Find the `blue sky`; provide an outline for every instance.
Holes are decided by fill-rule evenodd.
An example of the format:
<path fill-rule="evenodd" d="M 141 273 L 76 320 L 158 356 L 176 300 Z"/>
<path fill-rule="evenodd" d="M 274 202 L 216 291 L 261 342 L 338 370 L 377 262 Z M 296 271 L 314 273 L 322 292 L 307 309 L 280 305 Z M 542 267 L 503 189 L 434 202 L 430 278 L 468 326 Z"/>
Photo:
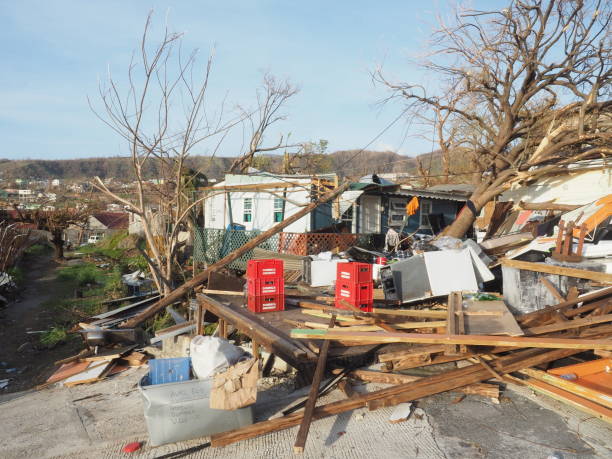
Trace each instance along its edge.
<path fill-rule="evenodd" d="M 290 132 L 294 141 L 325 139 L 329 140 L 329 150 L 361 148 L 371 142 L 401 111 L 400 105 L 389 105 L 381 109 L 376 103 L 386 95 L 384 88 L 373 85 L 369 72 L 382 63 L 389 78 L 435 84 L 435 75 L 421 75 L 408 61 L 424 52 L 437 15 L 448 7 L 448 2 L 373 1 L 222 1 L 55 1 L 0 0 L 0 137 L 0 158 L 20 159 L 29 158 L 57 159 L 125 155 L 126 149 L 121 139 L 95 117 L 87 105 L 87 96 L 96 101 L 99 78 L 105 78 L 108 67 L 119 80 L 125 74 L 132 52 L 137 45 L 148 11 L 155 10 L 153 36 L 159 38 L 159 28 L 167 21 L 171 30 L 185 33 L 183 49 L 200 48 L 200 60 L 203 64 L 210 49 L 215 48 L 215 58 L 210 89 L 211 109 L 224 96 L 230 108 L 236 105 L 253 106 L 263 70 L 290 80 L 302 89 L 285 110 L 289 118 L 270 132 L 269 143 L 276 142 L 278 134 Z M 391 149 L 410 155 L 431 151 L 431 142 L 420 138 L 402 120 L 372 143 L 370 149 Z M 235 156 L 241 148 L 242 131 L 238 129 L 223 142 L 218 155 Z M 205 144 L 197 153 L 207 153 Z"/>

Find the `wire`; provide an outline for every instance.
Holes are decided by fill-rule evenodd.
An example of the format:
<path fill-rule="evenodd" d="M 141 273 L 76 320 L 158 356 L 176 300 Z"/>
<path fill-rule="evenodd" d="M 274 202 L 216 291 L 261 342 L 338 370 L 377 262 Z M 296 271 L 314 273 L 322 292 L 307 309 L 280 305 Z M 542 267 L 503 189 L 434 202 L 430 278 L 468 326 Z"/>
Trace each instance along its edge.
<path fill-rule="evenodd" d="M 402 118 L 408 109 L 404 110 L 390 123 L 381 131 L 367 144 L 351 157 L 347 160 L 340 166 L 335 168 L 337 169 L 339 168 L 341 169 L 347 164 L 352 161 L 360 154 L 364 152 L 367 147 L 368 147 L 379 138 L 396 123 Z"/>

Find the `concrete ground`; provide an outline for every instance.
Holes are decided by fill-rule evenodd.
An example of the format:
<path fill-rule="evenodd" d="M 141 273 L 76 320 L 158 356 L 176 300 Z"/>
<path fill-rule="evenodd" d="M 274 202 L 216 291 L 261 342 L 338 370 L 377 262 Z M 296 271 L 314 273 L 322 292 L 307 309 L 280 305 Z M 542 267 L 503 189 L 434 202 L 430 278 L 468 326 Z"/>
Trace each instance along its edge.
<path fill-rule="evenodd" d="M 317 421 L 312 424 L 304 458 L 394 458 L 398 457 L 447 458 L 515 458 L 573 458 L 612 457 L 612 433 L 609 425 L 544 396 L 536 395 L 522 388 L 514 389 L 507 388 L 500 405 L 480 396 L 468 396 L 459 402 L 457 393 L 442 394 L 419 401 L 410 419 L 398 424 L 388 423 L 392 408 L 371 412 L 361 409 Z M 128 457 L 120 450 L 126 443 L 143 440 L 143 449 L 129 456 L 137 458 L 178 457 L 286 458 L 295 456 L 292 449 L 297 427 L 273 433 L 222 448 L 207 448 L 185 454 L 179 452 L 205 442 L 206 438 L 156 447 L 148 446 L 141 398 L 136 383 L 146 370 L 142 368 L 131 370 L 94 384 L 70 388 L 56 387 L 37 392 L 31 391 L 4 395 L 0 400 L 0 411 L 3 423 L 0 432 L 0 458 L 45 457 L 88 458 L 107 458 Z M 257 419 L 264 419 L 305 393 L 281 386 L 260 393 L 256 409 Z M 337 389 L 324 398 L 325 402 L 339 399 L 343 396 Z M 373 390 L 382 386 L 356 386 L 357 390 Z"/>

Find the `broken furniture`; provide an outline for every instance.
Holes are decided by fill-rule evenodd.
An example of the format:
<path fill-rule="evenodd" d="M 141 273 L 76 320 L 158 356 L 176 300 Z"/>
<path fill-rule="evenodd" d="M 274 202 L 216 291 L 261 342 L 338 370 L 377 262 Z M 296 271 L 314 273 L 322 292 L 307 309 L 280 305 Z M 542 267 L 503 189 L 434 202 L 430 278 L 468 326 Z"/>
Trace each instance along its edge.
<path fill-rule="evenodd" d="M 578 262 L 582 261 L 582 254 L 584 241 L 587 231 L 587 227 L 584 223 L 578 227 L 579 231 L 578 241 L 575 253 L 573 249 L 574 244 L 573 240 L 573 236 L 575 225 L 573 221 L 570 222 L 566 225 L 564 220 L 560 220 L 558 227 L 558 234 L 555 248 L 552 254 L 552 258 L 559 261 Z"/>

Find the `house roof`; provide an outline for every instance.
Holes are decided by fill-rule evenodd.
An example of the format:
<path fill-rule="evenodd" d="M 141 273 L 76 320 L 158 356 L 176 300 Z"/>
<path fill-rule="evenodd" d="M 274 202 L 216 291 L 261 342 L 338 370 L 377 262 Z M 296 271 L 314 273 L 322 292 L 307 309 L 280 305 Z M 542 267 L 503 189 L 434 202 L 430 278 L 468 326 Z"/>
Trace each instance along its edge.
<path fill-rule="evenodd" d="M 398 197 L 412 197 L 414 196 L 422 198 L 445 200 L 458 201 L 463 202 L 467 201 L 471 193 L 459 192 L 448 192 L 425 189 L 402 189 L 394 192 L 388 193 L 388 195 Z"/>
<path fill-rule="evenodd" d="M 465 194 L 469 195 L 475 190 L 475 186 L 472 184 L 439 184 L 437 185 L 431 186 L 427 188 L 428 191 L 445 192 L 460 194 Z"/>
<path fill-rule="evenodd" d="M 91 215 L 109 229 L 127 229 L 129 225 L 129 214 L 125 212 L 99 212 Z"/>

